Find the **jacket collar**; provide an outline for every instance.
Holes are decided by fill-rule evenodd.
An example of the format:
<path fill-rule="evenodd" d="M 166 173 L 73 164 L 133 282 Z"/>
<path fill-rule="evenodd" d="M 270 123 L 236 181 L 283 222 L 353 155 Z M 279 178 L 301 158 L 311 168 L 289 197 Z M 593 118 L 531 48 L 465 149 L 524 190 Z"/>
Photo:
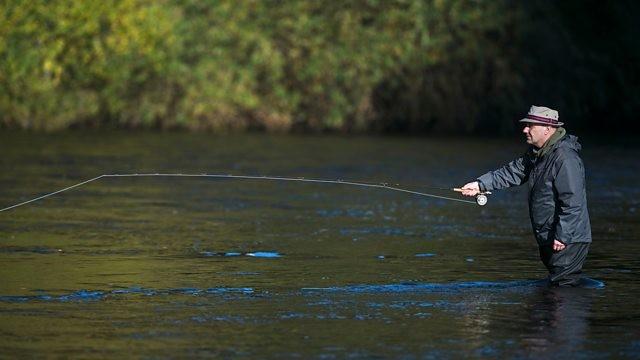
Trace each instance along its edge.
<path fill-rule="evenodd" d="M 534 146 L 532 150 L 535 157 L 540 158 L 547 154 L 554 146 L 557 143 L 566 135 L 566 131 L 563 127 L 559 127 L 556 131 L 545 143 L 542 148 L 538 149 L 537 150 Z"/>

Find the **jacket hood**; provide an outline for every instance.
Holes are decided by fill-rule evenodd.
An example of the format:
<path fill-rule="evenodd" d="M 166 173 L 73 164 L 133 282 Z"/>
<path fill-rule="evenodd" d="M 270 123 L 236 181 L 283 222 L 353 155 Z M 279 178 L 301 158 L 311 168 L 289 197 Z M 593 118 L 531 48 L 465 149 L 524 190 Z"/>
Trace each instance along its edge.
<path fill-rule="evenodd" d="M 561 139 L 557 142 L 556 147 L 557 148 L 566 148 L 574 150 L 578 153 L 580 151 L 582 147 L 580 143 L 578 141 L 578 137 L 577 137 L 573 135 L 569 135 L 567 134 Z"/>

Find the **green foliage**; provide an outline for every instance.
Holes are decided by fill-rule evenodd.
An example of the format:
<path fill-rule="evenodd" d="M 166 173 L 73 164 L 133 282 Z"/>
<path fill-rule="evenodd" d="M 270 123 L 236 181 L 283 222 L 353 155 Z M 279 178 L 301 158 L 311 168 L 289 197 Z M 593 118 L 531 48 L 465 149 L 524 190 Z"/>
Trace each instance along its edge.
<path fill-rule="evenodd" d="M 580 8 L 580 3 L 443 0 L 364 0 L 336 1 L 220 0 L 165 0 L 39 1 L 12 0 L 0 3 L 0 126 L 47 130 L 79 126 L 183 128 L 222 131 L 238 129 L 295 130 L 472 132 L 488 127 L 504 132 L 511 129 L 514 117 L 536 101 L 585 116 L 585 99 L 603 109 L 611 100 L 605 89 L 614 86 L 635 87 L 624 75 L 635 70 L 631 65 L 605 76 L 595 73 L 613 65 L 622 55 L 596 57 L 587 47 L 589 30 L 571 27 L 570 10 Z M 551 82 L 595 80 L 603 89 L 597 92 L 578 91 L 568 87 L 548 98 L 549 85 L 530 85 L 538 80 L 541 71 Z M 551 60 L 556 71 L 545 70 L 549 60 L 543 51 L 530 50 L 539 36 L 544 44 L 532 48 L 559 51 L 569 55 Z M 632 39 L 622 28 L 616 37 L 627 41 L 623 46 L 636 48 Z M 568 75 L 574 63 L 586 64 L 579 74 Z M 637 89 L 630 94 L 620 90 L 635 105 L 639 95 Z M 623 115 L 632 117 L 636 107 L 628 104 L 622 111 Z M 610 21 L 630 17 L 623 12 L 612 13 Z M 571 35 L 588 33 L 573 40 Z"/>
<path fill-rule="evenodd" d="M 67 127 L 77 122 L 94 121 L 98 118 L 115 119 L 125 125 L 149 125 L 169 115 L 168 106 L 172 99 L 170 88 L 171 72 L 180 43 L 173 31 L 175 14 L 178 10 L 156 1 L 143 2 L 132 1 L 82 1 L 78 2 L 56 1 L 13 1 L 3 5 L 0 14 L 0 61 L 0 110 L 3 122 L 26 128 L 50 130 Z"/>

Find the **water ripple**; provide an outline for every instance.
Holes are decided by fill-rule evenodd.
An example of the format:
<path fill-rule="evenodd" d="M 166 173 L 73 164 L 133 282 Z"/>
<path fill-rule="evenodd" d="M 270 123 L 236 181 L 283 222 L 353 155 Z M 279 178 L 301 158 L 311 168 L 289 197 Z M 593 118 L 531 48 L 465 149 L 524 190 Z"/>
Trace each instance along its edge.
<path fill-rule="evenodd" d="M 301 289 L 304 292 L 321 292 L 344 293 L 409 293 L 432 292 L 454 292 L 472 289 L 488 289 L 492 290 L 501 289 L 523 289 L 539 287 L 548 287 L 548 279 L 542 279 L 540 280 L 524 280 L 497 282 L 483 281 L 479 281 L 448 283 L 411 283 L 389 284 L 366 284 L 330 287 L 306 288 Z M 603 289 L 605 286 L 604 282 L 589 278 L 581 278 L 579 287 L 587 289 Z"/>
<path fill-rule="evenodd" d="M 414 255 L 416 256 L 414 257 L 433 257 L 437 255 L 434 253 L 419 253 Z"/>
<path fill-rule="evenodd" d="M 162 289 L 136 288 L 119 289 L 110 291 L 79 290 L 71 293 L 58 295 L 43 294 L 37 295 L 0 296 L 0 302 L 25 302 L 36 301 L 59 302 L 94 301 L 101 300 L 108 298 L 125 295 L 142 295 L 146 296 L 169 295 L 191 295 L 195 296 L 206 295 L 246 294 L 251 294 L 254 292 L 253 288 L 244 287 L 240 288 L 217 287 L 215 288 L 184 288 Z"/>
<path fill-rule="evenodd" d="M 33 246 L 29 247 L 17 246 L 0 246 L 0 253 L 27 253 L 48 254 L 52 254 L 62 252 L 62 249 L 53 248 L 42 246 Z"/>
<path fill-rule="evenodd" d="M 337 287 L 311 288 L 303 288 L 302 290 L 308 292 L 334 292 L 357 293 L 401 293 L 424 292 L 443 292 L 458 291 L 468 289 L 504 289 L 526 287 L 539 287 L 548 285 L 546 280 L 523 280 L 519 281 L 495 282 L 480 281 L 451 283 L 446 284 L 438 283 L 410 283 L 371 285 L 366 284 Z"/>
<path fill-rule="evenodd" d="M 279 252 L 268 251 L 244 252 L 221 252 L 203 251 L 199 254 L 206 257 L 235 257 L 244 256 L 260 258 L 278 258 L 283 256 Z"/>

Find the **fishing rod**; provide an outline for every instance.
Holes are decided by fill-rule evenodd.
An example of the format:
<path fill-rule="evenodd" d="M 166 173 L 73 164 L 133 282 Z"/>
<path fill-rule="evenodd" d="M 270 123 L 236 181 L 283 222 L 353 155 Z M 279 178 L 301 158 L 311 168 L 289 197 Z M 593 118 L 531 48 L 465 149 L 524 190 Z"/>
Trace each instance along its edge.
<path fill-rule="evenodd" d="M 185 177 L 192 178 L 197 177 L 206 178 L 229 179 L 260 180 L 304 182 L 315 183 L 336 184 L 363 187 L 383 189 L 407 193 L 422 196 L 466 203 L 476 203 L 483 207 L 487 202 L 487 195 L 491 192 L 481 192 L 476 197 L 476 202 L 472 201 L 415 191 L 400 187 L 397 183 L 394 187 L 384 182 L 379 184 L 353 181 L 318 179 L 299 177 L 262 176 L 242 175 L 220 174 L 193 174 L 171 173 L 130 173 L 128 174 L 104 174 L 38 197 L 4 208 L 0 209 L 0 213 L 6 211 L 31 203 L 35 202 L 60 193 L 76 188 L 101 179 L 106 178 L 143 177 Z M 462 190 L 458 188 L 432 188 L 434 189 L 461 192 Z"/>

